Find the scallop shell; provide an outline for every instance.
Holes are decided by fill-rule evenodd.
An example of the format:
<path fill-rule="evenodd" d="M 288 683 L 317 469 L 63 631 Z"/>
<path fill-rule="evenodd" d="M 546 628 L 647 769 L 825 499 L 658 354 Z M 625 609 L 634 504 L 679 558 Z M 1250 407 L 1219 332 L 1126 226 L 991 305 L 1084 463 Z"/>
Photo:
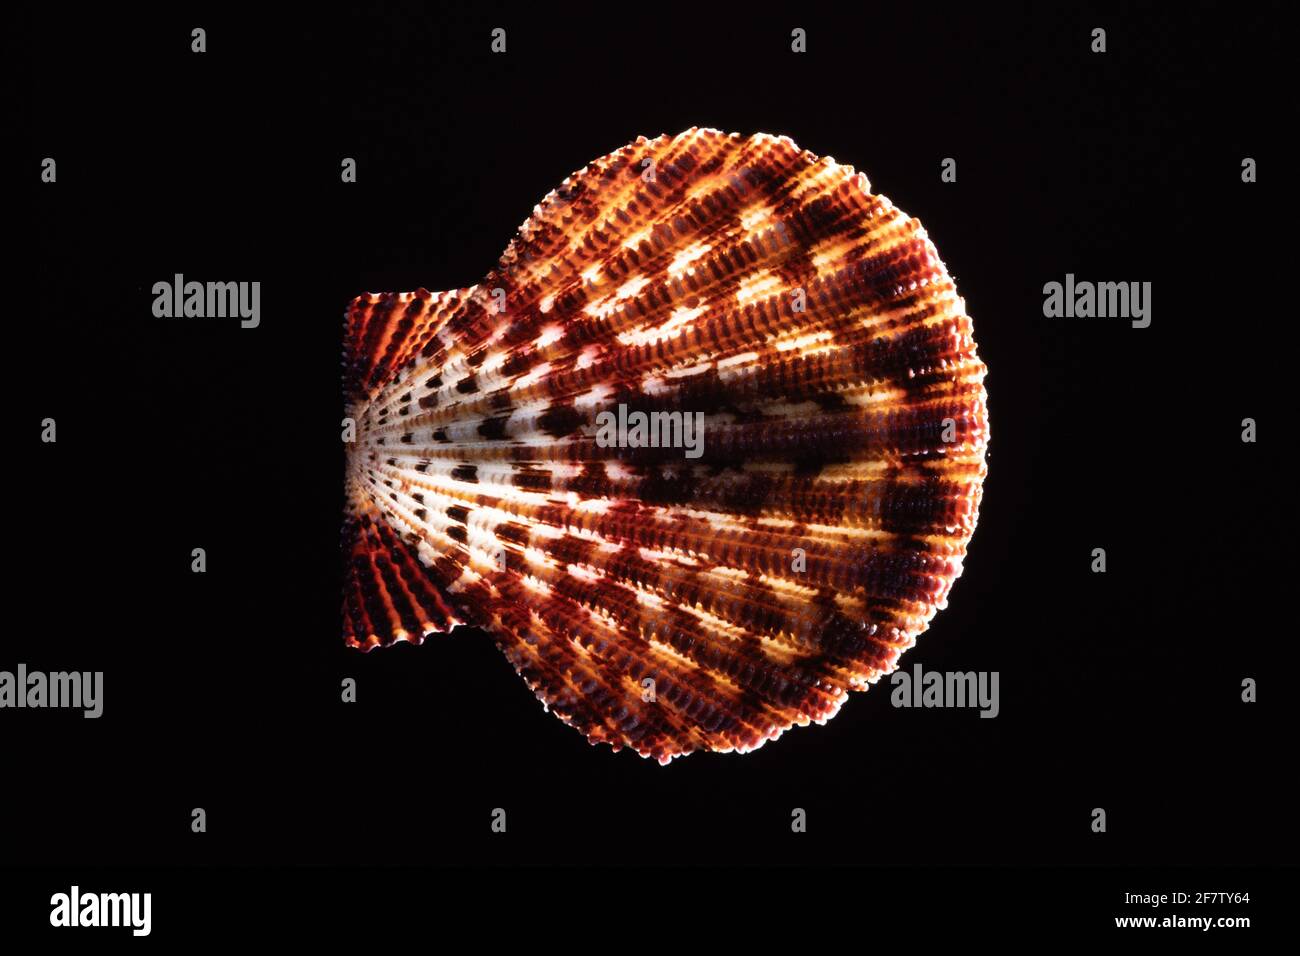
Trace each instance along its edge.
<path fill-rule="evenodd" d="M 360 295 L 345 314 L 345 390 L 356 439 L 348 446 L 344 629 L 346 643 L 362 650 L 472 625 L 486 630 L 546 708 L 589 739 L 660 760 L 700 750 L 748 752 L 792 727 L 831 719 L 849 695 L 888 673 L 946 600 L 977 522 L 988 436 L 984 375 L 963 302 L 922 225 L 870 191 L 866 176 L 778 137 L 692 129 L 673 137 L 643 138 L 587 165 L 544 199 L 482 283 L 462 290 Z M 660 448 L 633 425 L 651 420 Z"/>

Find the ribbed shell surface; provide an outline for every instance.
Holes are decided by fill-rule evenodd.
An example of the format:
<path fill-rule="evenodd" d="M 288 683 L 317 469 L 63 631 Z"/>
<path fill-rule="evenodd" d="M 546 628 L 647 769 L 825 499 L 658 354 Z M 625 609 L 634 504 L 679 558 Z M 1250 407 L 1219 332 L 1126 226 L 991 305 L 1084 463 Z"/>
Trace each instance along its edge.
<path fill-rule="evenodd" d="M 946 600 L 977 522 L 988 437 L 983 367 L 961 297 L 924 230 L 850 168 L 800 150 L 787 138 L 692 129 L 677 136 L 638 140 L 576 172 L 540 203 L 491 272 L 469 289 L 360 295 L 347 310 L 344 357 L 348 410 L 357 430 L 348 450 L 344 636 L 362 650 L 474 624 L 488 633 L 546 708 L 589 738 L 663 761 L 697 750 L 749 751 L 792 727 L 832 718 L 849 695 L 888 673 Z M 602 423 L 639 418 L 662 425 L 659 447 L 634 431 L 602 432 Z M 686 445 L 691 421 L 702 423 L 695 446 Z"/>

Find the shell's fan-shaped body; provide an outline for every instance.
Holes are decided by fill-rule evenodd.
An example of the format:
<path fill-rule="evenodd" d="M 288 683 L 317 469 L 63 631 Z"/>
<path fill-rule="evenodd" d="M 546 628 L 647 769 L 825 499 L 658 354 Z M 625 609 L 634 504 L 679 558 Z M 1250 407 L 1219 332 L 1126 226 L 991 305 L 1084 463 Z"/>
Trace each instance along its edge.
<path fill-rule="evenodd" d="M 847 167 L 798 149 L 788 138 L 693 129 L 674 137 L 642 138 L 575 173 L 545 199 L 480 284 L 454 291 L 368 294 L 353 301 L 346 315 L 344 374 L 355 439 L 348 447 L 344 631 L 347 644 L 364 649 L 473 624 L 487 632 L 548 709 L 595 742 L 626 746 L 662 762 L 696 750 L 750 751 L 796 724 L 827 721 L 853 691 L 888 673 L 946 600 L 977 522 L 988 436 L 984 375 L 963 303 L 924 229 Z"/>

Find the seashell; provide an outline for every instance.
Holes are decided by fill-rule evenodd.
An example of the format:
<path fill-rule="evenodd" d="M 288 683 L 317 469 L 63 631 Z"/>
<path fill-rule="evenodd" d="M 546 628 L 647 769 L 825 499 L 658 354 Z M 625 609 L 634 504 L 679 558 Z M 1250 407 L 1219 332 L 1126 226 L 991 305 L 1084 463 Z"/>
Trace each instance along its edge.
<path fill-rule="evenodd" d="M 587 165 L 545 198 L 482 282 L 464 289 L 360 295 L 345 314 L 345 392 L 356 440 L 348 446 L 343 628 L 347 644 L 364 650 L 474 625 L 488 633 L 545 707 L 588 738 L 665 762 L 696 750 L 749 752 L 790 728 L 833 718 L 849 694 L 888 674 L 945 602 L 976 526 L 988 438 L 984 373 L 961 298 L 925 231 L 848 167 L 801 150 L 789 138 L 691 129 L 675 137 L 643 138 Z"/>

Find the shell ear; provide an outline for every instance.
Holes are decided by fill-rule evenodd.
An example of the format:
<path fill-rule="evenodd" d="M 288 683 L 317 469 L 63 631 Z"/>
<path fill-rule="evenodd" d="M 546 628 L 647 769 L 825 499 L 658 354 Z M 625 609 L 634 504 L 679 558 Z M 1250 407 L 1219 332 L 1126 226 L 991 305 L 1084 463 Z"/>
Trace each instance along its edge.
<path fill-rule="evenodd" d="M 406 293 L 364 294 L 351 302 L 345 314 L 344 351 L 344 388 L 347 407 L 343 437 L 348 449 L 348 501 L 342 539 L 344 591 L 343 627 L 346 644 L 365 650 L 403 640 L 419 643 L 430 633 L 448 631 L 463 621 L 453 613 L 447 587 L 458 578 L 461 569 L 445 556 L 421 549 L 418 536 L 406 535 L 393 517 L 381 517 L 374 496 L 393 490 L 379 488 L 363 477 L 380 463 L 380 450 L 374 443 L 361 440 L 369 430 L 384 428 L 386 412 L 375 417 L 372 404 L 414 359 L 439 363 L 449 350 L 441 334 L 451 315 L 474 297 L 475 287 L 440 292 L 418 291 Z M 424 401 L 436 394 L 441 382 L 421 382 Z M 413 516 L 419 503 L 412 499 L 405 502 Z M 421 398 L 412 394 L 410 406 L 419 408 Z"/>
<path fill-rule="evenodd" d="M 374 506 L 356 502 L 343 528 L 344 582 L 343 631 L 347 645 L 365 650 L 405 640 L 419 645 L 428 634 L 449 632 L 462 621 L 452 612 L 446 589 L 461 572 L 447 558 L 434 558 L 426 564 L 417 544 L 403 540 L 390 524 L 380 519 Z"/>
<path fill-rule="evenodd" d="M 478 301 L 475 287 L 433 293 L 425 289 L 404 293 L 363 294 L 352 301 L 346 310 L 343 349 L 345 399 L 350 409 L 377 396 L 378 389 L 393 380 L 395 371 L 418 357 L 436 362 L 449 344 L 440 334 L 450 318 L 464 303 Z"/>

